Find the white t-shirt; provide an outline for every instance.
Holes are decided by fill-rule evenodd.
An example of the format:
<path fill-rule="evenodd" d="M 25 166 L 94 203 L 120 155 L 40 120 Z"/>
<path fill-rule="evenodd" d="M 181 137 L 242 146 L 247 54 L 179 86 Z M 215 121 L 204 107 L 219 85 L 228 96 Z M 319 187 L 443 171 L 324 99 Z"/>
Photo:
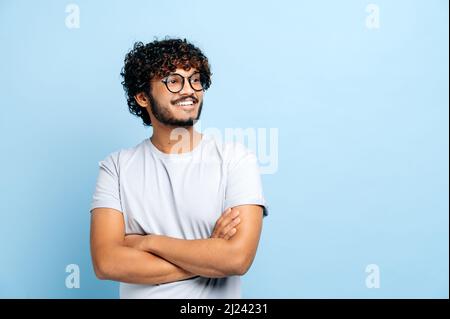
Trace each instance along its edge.
<path fill-rule="evenodd" d="M 209 238 L 219 217 L 227 208 L 247 204 L 263 205 L 263 213 L 266 217 L 268 213 L 263 195 L 258 163 L 255 154 L 239 143 L 221 143 L 213 138 L 204 135 L 201 141 L 191 152 L 178 154 L 166 154 L 157 149 L 148 137 L 135 147 L 125 149 L 112 153 L 99 163 L 100 168 L 90 210 L 100 207 L 113 208 L 123 213 L 126 227 L 126 233 L 155 234 L 184 239 L 205 239 Z M 120 298 L 212 298 L 241 298 L 240 276 L 232 276 L 221 278 L 209 278 L 199 276 L 185 280 L 157 285 L 120 284 Z"/>

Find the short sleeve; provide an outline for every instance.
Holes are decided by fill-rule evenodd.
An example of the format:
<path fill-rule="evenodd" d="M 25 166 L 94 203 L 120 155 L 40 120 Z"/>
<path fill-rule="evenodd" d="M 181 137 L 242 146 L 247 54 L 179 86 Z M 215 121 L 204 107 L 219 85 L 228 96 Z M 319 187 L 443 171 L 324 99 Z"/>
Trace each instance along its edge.
<path fill-rule="evenodd" d="M 225 196 L 225 209 L 240 205 L 249 205 L 251 204 L 263 206 L 263 217 L 268 216 L 268 208 L 263 193 L 261 178 L 257 158 L 254 153 L 246 149 L 242 144 L 235 143 L 231 152 L 231 158 L 228 165 L 228 172 Z"/>
<path fill-rule="evenodd" d="M 92 200 L 91 207 L 90 211 L 94 210 L 92 209 L 101 207 L 106 208 L 111 208 L 115 209 L 119 211 L 123 211 L 120 198 L 119 181 L 118 167 L 116 159 L 117 157 L 117 153 L 113 153 L 103 160 L 99 162 L 99 170 L 95 189 Z"/>

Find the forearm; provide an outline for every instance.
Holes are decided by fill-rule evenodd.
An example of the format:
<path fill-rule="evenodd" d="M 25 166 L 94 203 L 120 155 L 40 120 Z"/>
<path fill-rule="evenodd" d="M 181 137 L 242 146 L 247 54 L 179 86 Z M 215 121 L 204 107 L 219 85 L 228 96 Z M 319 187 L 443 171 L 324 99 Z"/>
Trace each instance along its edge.
<path fill-rule="evenodd" d="M 98 249 L 100 250 L 95 259 L 94 264 L 97 276 L 101 279 L 105 279 L 136 284 L 159 284 L 177 281 L 195 277 L 196 275 L 164 259 L 147 252 L 124 246 L 118 245 Z"/>
<path fill-rule="evenodd" d="M 159 256 L 172 263 L 192 273 L 198 274 L 205 277 L 217 278 L 241 274 L 237 271 L 237 267 L 239 256 L 236 255 L 233 245 L 229 241 L 219 238 L 214 238 L 190 240 L 178 239 L 160 235 L 148 235 L 144 245 L 144 249 L 149 252 Z"/>

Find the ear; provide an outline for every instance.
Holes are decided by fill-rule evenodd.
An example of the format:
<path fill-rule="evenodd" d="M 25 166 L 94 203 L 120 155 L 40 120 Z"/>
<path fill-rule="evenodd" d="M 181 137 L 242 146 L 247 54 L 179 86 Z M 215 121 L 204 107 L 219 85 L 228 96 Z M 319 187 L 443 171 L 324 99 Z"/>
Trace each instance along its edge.
<path fill-rule="evenodd" d="M 150 102 L 148 98 L 144 92 L 137 93 L 134 97 L 137 103 L 142 107 L 147 108 L 145 107 L 149 106 Z"/>

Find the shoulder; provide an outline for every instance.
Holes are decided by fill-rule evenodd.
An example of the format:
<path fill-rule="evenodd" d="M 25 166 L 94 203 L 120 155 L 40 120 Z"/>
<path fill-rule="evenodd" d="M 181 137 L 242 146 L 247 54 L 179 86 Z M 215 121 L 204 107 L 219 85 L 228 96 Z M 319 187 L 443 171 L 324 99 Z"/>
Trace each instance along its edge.
<path fill-rule="evenodd" d="M 132 160 L 138 157 L 141 158 L 144 153 L 145 144 L 146 140 L 143 141 L 136 145 L 132 147 L 124 148 L 114 151 L 105 156 L 102 160 L 98 161 L 100 166 L 105 165 L 110 168 L 114 168 L 118 171 L 121 166 L 125 165 Z"/>

